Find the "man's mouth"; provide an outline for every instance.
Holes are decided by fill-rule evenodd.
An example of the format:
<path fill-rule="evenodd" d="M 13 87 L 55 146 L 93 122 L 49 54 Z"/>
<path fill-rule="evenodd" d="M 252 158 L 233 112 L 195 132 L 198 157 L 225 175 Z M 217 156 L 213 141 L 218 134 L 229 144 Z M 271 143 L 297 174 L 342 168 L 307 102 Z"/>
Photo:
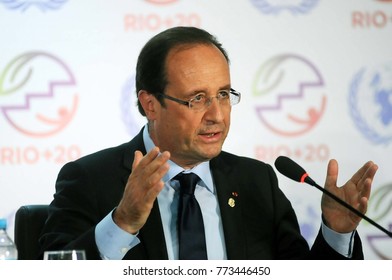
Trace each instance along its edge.
<path fill-rule="evenodd" d="M 217 137 L 219 137 L 220 133 L 221 132 L 210 132 L 208 133 L 202 133 L 200 134 L 201 136 L 206 138 L 207 139 L 213 139 Z"/>

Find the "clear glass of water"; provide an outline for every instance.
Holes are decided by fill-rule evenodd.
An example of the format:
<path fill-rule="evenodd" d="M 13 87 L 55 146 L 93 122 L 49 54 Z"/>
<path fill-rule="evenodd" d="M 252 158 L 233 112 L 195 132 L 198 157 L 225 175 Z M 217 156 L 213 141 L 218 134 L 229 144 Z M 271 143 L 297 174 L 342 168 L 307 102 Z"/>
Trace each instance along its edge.
<path fill-rule="evenodd" d="M 60 250 L 58 251 L 45 251 L 44 254 L 44 260 L 86 260 L 85 250 Z"/>

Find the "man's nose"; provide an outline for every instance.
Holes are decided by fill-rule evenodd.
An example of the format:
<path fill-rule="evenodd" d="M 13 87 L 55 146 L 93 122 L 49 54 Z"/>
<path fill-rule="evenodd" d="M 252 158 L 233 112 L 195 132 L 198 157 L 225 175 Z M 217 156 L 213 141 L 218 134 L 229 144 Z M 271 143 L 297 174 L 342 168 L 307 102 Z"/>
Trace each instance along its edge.
<path fill-rule="evenodd" d="M 216 97 L 211 97 L 209 100 L 208 105 L 206 110 L 206 114 L 212 118 L 216 121 L 220 121 L 223 120 L 223 108 L 219 101 L 220 100 Z"/>

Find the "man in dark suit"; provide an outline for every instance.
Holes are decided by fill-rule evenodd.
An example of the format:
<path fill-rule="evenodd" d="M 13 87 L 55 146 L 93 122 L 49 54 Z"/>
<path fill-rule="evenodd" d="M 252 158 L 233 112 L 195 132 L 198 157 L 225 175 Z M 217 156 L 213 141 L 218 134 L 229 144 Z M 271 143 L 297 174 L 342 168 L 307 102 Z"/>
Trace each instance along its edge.
<path fill-rule="evenodd" d="M 84 249 L 88 259 L 179 259 L 179 242 L 177 221 L 180 187 L 177 174 L 191 172 L 198 175 L 195 195 L 202 211 L 207 259 L 363 259 L 361 240 L 356 231 L 360 218 L 339 206 L 326 196 L 322 198 L 323 223 L 311 249 L 301 235 L 295 213 L 290 203 L 278 186 L 277 178 L 271 166 L 256 160 L 238 156 L 222 151 L 222 146 L 229 131 L 231 107 L 239 102 L 241 94 L 231 88 L 229 60 L 226 52 L 218 41 L 206 31 L 191 27 L 175 27 L 160 33 L 152 38 L 142 49 L 137 63 L 136 86 L 139 112 L 147 118 L 147 124 L 136 137 L 129 142 L 116 147 L 97 152 L 65 165 L 60 172 L 56 184 L 56 192 L 50 207 L 49 217 L 40 239 L 41 251 L 65 249 Z M 378 166 L 371 162 L 364 164 L 342 188 L 336 186 L 338 172 L 336 160 L 330 160 L 325 187 L 361 212 L 366 212 L 372 182 Z"/>

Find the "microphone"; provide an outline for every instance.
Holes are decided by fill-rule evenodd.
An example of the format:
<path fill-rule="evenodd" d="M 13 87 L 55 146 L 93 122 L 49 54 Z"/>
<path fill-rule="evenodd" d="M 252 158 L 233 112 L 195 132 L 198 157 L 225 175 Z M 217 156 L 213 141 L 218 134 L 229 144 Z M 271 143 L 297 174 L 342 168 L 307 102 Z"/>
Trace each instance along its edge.
<path fill-rule="evenodd" d="M 368 222 L 379 229 L 392 238 L 392 232 L 387 230 L 377 223 L 353 207 L 332 193 L 320 186 L 314 181 L 310 177 L 306 171 L 299 165 L 295 162 L 289 158 L 284 156 L 279 156 L 275 162 L 275 166 L 280 173 L 289 178 L 295 181 L 302 183 L 306 183 L 315 187 L 327 195 L 340 204 Z"/>

